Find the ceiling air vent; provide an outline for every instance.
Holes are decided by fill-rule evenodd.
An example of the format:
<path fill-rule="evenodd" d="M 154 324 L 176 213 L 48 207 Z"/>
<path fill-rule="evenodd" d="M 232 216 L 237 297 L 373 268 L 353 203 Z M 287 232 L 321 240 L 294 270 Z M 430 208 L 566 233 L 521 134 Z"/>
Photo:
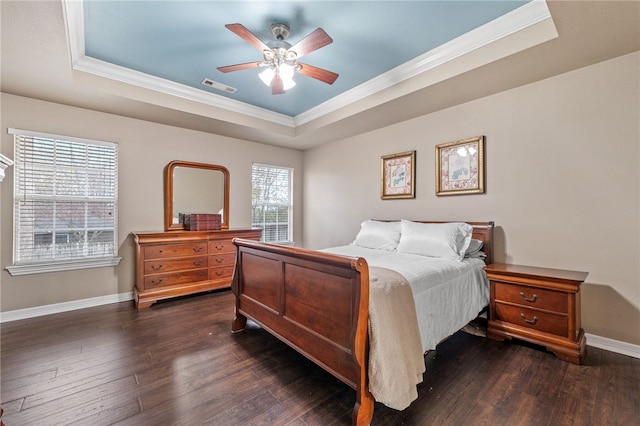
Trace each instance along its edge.
<path fill-rule="evenodd" d="M 205 78 L 202 82 L 203 85 L 217 89 L 231 94 L 235 93 L 237 89 L 223 84 L 209 79 Z"/>

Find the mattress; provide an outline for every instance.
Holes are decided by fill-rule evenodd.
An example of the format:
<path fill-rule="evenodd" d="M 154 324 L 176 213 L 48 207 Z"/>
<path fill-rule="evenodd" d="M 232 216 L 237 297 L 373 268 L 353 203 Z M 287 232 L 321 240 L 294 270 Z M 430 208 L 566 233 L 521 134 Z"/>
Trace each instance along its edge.
<path fill-rule="evenodd" d="M 466 258 L 461 261 L 457 261 L 375 249 L 369 249 L 351 244 L 321 250 L 328 252 L 351 257 L 363 257 L 371 267 L 387 268 L 396 271 L 404 277 L 411 287 L 413 296 L 423 352 L 435 349 L 438 343 L 455 333 L 472 320 L 489 304 L 489 284 L 483 269 L 486 263 L 480 258 Z"/>

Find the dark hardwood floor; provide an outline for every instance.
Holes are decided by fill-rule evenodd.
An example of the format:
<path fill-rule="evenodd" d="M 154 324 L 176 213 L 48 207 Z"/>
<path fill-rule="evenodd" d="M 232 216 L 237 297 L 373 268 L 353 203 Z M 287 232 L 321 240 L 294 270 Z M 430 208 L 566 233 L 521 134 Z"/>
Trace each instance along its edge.
<path fill-rule="evenodd" d="M 233 313 L 231 292 L 225 291 L 158 303 L 148 310 L 135 311 L 132 301 L 1 324 L 1 402 L 6 426 L 44 425 L 289 425 L 350 425 L 355 392 L 255 325 L 236 335 L 229 333 Z M 419 398 L 402 413 L 376 403 L 372 425 L 635 425 L 640 418 L 640 360 L 589 347 L 583 367 L 563 362 L 539 348 L 516 343 L 501 343 L 459 332 L 427 356 L 427 374 L 419 389 Z"/>

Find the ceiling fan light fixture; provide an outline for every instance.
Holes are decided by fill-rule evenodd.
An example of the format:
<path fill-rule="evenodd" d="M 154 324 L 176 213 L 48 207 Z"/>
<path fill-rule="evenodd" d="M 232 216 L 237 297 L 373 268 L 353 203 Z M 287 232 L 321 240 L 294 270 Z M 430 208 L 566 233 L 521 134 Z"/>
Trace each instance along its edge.
<path fill-rule="evenodd" d="M 270 86 L 272 83 L 273 79 L 277 73 L 280 77 L 282 81 L 283 90 L 288 90 L 293 88 L 296 84 L 293 78 L 296 67 L 288 64 L 281 64 L 278 68 L 269 67 L 267 68 L 259 74 L 260 79 L 262 80 L 265 85 Z"/>
<path fill-rule="evenodd" d="M 283 84 L 283 90 L 287 90 L 295 86 L 296 84 L 293 78 L 295 70 L 295 67 L 288 64 L 282 64 L 279 68 L 279 75 L 282 80 Z"/>
<path fill-rule="evenodd" d="M 263 51 L 263 55 L 266 61 L 270 61 L 274 59 L 275 55 L 274 51 L 270 49 L 266 49 Z"/>
<path fill-rule="evenodd" d="M 266 68 L 265 69 L 265 70 L 260 73 L 259 74 L 260 79 L 264 82 L 265 85 L 270 86 L 272 80 L 275 74 L 274 70 L 270 67 Z"/>
<path fill-rule="evenodd" d="M 295 71 L 295 66 L 287 64 L 283 64 L 277 69 L 279 70 L 280 78 L 284 81 L 291 80 L 292 83 L 293 81 L 293 75 Z"/>

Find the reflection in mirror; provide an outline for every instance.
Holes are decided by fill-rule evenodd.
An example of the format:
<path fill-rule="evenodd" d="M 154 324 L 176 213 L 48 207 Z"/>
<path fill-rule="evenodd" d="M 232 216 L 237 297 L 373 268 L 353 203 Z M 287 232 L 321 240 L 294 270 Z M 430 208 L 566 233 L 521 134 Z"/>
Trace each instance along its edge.
<path fill-rule="evenodd" d="M 227 169 L 222 166 L 182 161 L 173 161 L 166 166 L 165 173 L 165 230 L 180 230 L 185 228 L 179 219 L 180 214 L 189 213 L 218 213 L 222 215 L 221 228 L 228 229 L 228 209 L 229 173 Z"/>
<path fill-rule="evenodd" d="M 188 167 L 175 167 L 173 175 L 173 203 L 172 224 L 179 224 L 179 213 L 218 213 L 224 215 L 224 175 L 221 171 Z"/>

